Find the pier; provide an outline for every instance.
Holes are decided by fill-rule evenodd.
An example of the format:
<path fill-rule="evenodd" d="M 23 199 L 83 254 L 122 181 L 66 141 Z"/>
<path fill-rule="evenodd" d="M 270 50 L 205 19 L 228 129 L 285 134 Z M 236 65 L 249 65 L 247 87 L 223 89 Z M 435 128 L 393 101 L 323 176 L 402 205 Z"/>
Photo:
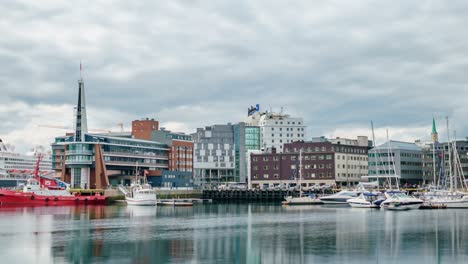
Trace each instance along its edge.
<path fill-rule="evenodd" d="M 254 189 L 250 190 L 204 190 L 202 198 L 207 199 L 212 199 L 213 201 L 224 202 L 280 202 L 284 200 L 284 197 L 290 195 L 295 196 L 299 196 L 299 191 L 275 190 L 263 190 Z"/>

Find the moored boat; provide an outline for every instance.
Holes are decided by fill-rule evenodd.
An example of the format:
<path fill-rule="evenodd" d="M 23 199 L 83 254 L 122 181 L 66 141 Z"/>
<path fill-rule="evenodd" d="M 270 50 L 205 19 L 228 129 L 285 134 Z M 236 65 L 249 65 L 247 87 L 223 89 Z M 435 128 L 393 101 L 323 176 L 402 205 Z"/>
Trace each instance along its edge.
<path fill-rule="evenodd" d="M 344 190 L 335 194 L 327 196 L 320 197 L 320 200 L 325 204 L 348 204 L 348 200 L 353 198 L 357 198 L 359 193 L 360 192 Z"/>
<path fill-rule="evenodd" d="M 362 192 L 360 196 L 356 198 L 348 199 L 347 201 L 351 207 L 356 208 L 380 208 L 381 203 L 386 199 L 382 197 L 377 193 L 369 192 Z"/>
<path fill-rule="evenodd" d="M 417 209 L 423 204 L 422 200 L 408 195 L 403 192 L 399 191 L 386 191 L 385 195 L 387 199 L 383 202 L 381 203 L 380 207 L 384 209 L 393 210 L 404 210 Z"/>

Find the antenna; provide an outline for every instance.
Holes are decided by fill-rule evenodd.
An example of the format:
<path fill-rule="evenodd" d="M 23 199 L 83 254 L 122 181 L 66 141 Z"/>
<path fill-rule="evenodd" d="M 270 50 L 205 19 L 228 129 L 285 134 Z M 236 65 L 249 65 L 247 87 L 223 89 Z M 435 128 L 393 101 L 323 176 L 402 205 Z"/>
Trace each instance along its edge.
<path fill-rule="evenodd" d="M 82 79 L 82 63 L 80 59 L 80 79 Z"/>

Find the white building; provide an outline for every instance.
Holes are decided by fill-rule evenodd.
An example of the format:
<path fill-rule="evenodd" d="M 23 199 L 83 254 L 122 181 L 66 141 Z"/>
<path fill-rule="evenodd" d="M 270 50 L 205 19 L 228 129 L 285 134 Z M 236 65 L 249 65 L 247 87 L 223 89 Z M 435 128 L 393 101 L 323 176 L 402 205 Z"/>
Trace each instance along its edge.
<path fill-rule="evenodd" d="M 302 118 L 296 117 L 292 117 L 287 114 L 271 112 L 265 111 L 267 112 L 257 112 L 247 117 L 246 122 L 247 124 L 260 127 L 260 146 L 263 151 L 270 151 L 274 147 L 278 153 L 283 152 L 283 143 L 290 143 L 298 141 L 304 141 L 306 138 L 306 127 Z"/>

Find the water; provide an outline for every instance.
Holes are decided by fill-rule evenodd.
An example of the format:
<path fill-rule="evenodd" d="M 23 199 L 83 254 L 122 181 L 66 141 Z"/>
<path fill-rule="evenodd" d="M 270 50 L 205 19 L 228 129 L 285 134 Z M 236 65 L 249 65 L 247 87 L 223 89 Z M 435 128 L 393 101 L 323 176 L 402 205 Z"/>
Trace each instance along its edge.
<path fill-rule="evenodd" d="M 279 205 L 239 204 L 196 205 L 192 208 L 104 206 L 100 207 L 47 207 L 25 208 L 0 208 L 0 263 L 146 263 L 312 263 L 468 263 L 468 210 L 416 210 L 399 212 L 341 207 L 311 206 L 283 207 Z"/>

